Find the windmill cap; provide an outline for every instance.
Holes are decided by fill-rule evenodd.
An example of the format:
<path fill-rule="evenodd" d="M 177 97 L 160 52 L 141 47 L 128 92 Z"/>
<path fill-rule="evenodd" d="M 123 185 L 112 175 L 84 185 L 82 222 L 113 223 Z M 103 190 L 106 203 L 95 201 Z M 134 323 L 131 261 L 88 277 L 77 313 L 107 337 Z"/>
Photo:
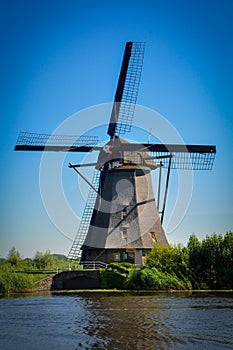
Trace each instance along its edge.
<path fill-rule="evenodd" d="M 155 169 L 157 168 L 157 164 L 153 158 L 150 158 L 150 154 L 144 151 L 140 151 L 124 150 L 123 145 L 130 144 L 130 142 L 120 137 L 115 138 L 110 140 L 102 149 L 99 154 L 96 168 L 101 169 L 105 163 L 109 162 L 110 169 L 113 168 L 124 169 L 129 167 L 131 168 Z"/>

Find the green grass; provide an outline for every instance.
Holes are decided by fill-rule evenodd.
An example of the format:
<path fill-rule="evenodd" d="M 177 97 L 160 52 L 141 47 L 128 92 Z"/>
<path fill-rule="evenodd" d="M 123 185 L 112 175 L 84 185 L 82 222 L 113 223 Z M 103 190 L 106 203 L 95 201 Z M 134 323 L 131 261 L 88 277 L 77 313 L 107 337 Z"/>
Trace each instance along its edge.
<path fill-rule="evenodd" d="M 34 273 L 14 272 L 0 272 L 0 293 L 4 294 L 15 293 L 34 291 L 36 290 L 36 282 L 47 277 L 48 276 L 54 275 L 54 272 L 53 274 L 49 273 Z"/>
<path fill-rule="evenodd" d="M 27 291 L 35 289 L 34 288 L 34 281 L 32 275 L 27 274 L 23 273 L 7 272 L 2 272 L 4 273 L 0 273 L 0 293 L 10 293 Z"/>

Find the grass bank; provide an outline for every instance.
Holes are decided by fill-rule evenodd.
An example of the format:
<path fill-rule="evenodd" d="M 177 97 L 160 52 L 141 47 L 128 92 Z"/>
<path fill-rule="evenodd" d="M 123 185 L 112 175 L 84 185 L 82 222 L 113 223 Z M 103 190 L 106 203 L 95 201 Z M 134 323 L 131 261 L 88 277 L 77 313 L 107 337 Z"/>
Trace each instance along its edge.
<path fill-rule="evenodd" d="M 39 273 L 35 273 L 13 272 L 0 272 L 0 293 L 3 294 L 18 293 L 27 292 L 31 292 L 37 290 L 38 281 L 42 280 L 43 279 L 48 276 L 51 276 L 52 274 Z"/>

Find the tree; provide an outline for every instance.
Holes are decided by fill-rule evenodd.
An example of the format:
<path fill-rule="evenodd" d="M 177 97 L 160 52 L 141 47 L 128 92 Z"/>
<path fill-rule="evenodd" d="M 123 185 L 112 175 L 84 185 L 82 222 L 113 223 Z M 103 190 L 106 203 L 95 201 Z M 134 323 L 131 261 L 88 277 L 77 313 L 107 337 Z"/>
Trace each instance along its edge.
<path fill-rule="evenodd" d="M 211 236 L 207 236 L 200 242 L 195 235 L 190 236 L 188 244 L 188 252 L 189 258 L 188 265 L 191 282 L 194 288 L 209 288 L 214 289 L 219 288 L 224 289 L 228 288 L 229 289 L 233 288 L 233 234 L 230 230 L 225 236 L 214 234 Z"/>
<path fill-rule="evenodd" d="M 17 249 L 13 246 L 10 250 L 8 254 L 7 261 L 8 262 L 13 266 L 17 266 L 20 262 L 21 260 L 20 253 L 16 250 Z"/>
<path fill-rule="evenodd" d="M 221 286 L 223 286 L 223 288 L 233 289 L 233 231 L 228 231 L 230 232 L 226 232 L 225 236 L 223 238 L 221 245 L 221 272 L 220 276 Z"/>
<path fill-rule="evenodd" d="M 54 260 L 53 255 L 49 252 L 51 251 L 47 251 L 44 253 L 37 251 L 34 258 L 34 261 L 37 268 L 40 269 L 50 268 L 52 265 Z"/>
<path fill-rule="evenodd" d="M 167 273 L 175 275 L 179 278 L 186 279 L 188 262 L 188 256 L 186 248 L 179 245 L 171 246 L 173 245 L 164 246 L 160 244 L 155 244 L 152 249 L 150 253 L 146 256 L 146 260 L 145 265 L 150 268 L 156 268 L 161 271 Z"/>
<path fill-rule="evenodd" d="M 198 238 L 193 234 L 192 234 L 189 239 L 187 246 L 188 254 L 188 260 L 189 278 L 194 288 L 197 288 L 204 287 L 203 276 L 203 265 L 202 246 L 202 242 L 198 240 Z"/>

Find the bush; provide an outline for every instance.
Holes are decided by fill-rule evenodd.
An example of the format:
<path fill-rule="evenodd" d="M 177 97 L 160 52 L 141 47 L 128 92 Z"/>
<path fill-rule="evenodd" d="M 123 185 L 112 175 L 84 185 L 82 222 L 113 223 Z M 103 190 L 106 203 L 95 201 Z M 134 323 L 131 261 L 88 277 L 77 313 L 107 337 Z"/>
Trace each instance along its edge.
<path fill-rule="evenodd" d="M 126 262 L 122 263 L 113 262 L 109 264 L 109 268 L 108 269 L 104 269 L 100 271 L 101 275 L 101 287 L 106 289 L 110 288 L 125 289 L 125 285 L 126 279 L 132 268 L 134 268 L 134 265 Z"/>
<path fill-rule="evenodd" d="M 8 272 L 4 272 L 0 273 L 0 293 L 25 292 L 23 291 L 32 290 L 34 287 L 34 283 L 33 278 L 31 275 L 22 273 Z"/>
<path fill-rule="evenodd" d="M 131 270 L 127 278 L 125 285 L 127 289 L 182 289 L 186 289 L 190 287 L 187 284 L 177 278 L 177 276 L 171 274 L 165 273 L 155 268 L 143 268 Z"/>
<path fill-rule="evenodd" d="M 128 274 L 130 269 L 134 268 L 134 265 L 130 263 L 126 262 L 121 263 L 113 262 L 109 264 L 109 268 L 115 271 L 117 271 L 122 274 Z"/>
<path fill-rule="evenodd" d="M 113 288 L 120 289 L 124 289 L 124 286 L 126 277 L 118 272 L 110 269 L 100 270 L 101 278 L 101 288 L 106 289 L 115 289 Z"/>

